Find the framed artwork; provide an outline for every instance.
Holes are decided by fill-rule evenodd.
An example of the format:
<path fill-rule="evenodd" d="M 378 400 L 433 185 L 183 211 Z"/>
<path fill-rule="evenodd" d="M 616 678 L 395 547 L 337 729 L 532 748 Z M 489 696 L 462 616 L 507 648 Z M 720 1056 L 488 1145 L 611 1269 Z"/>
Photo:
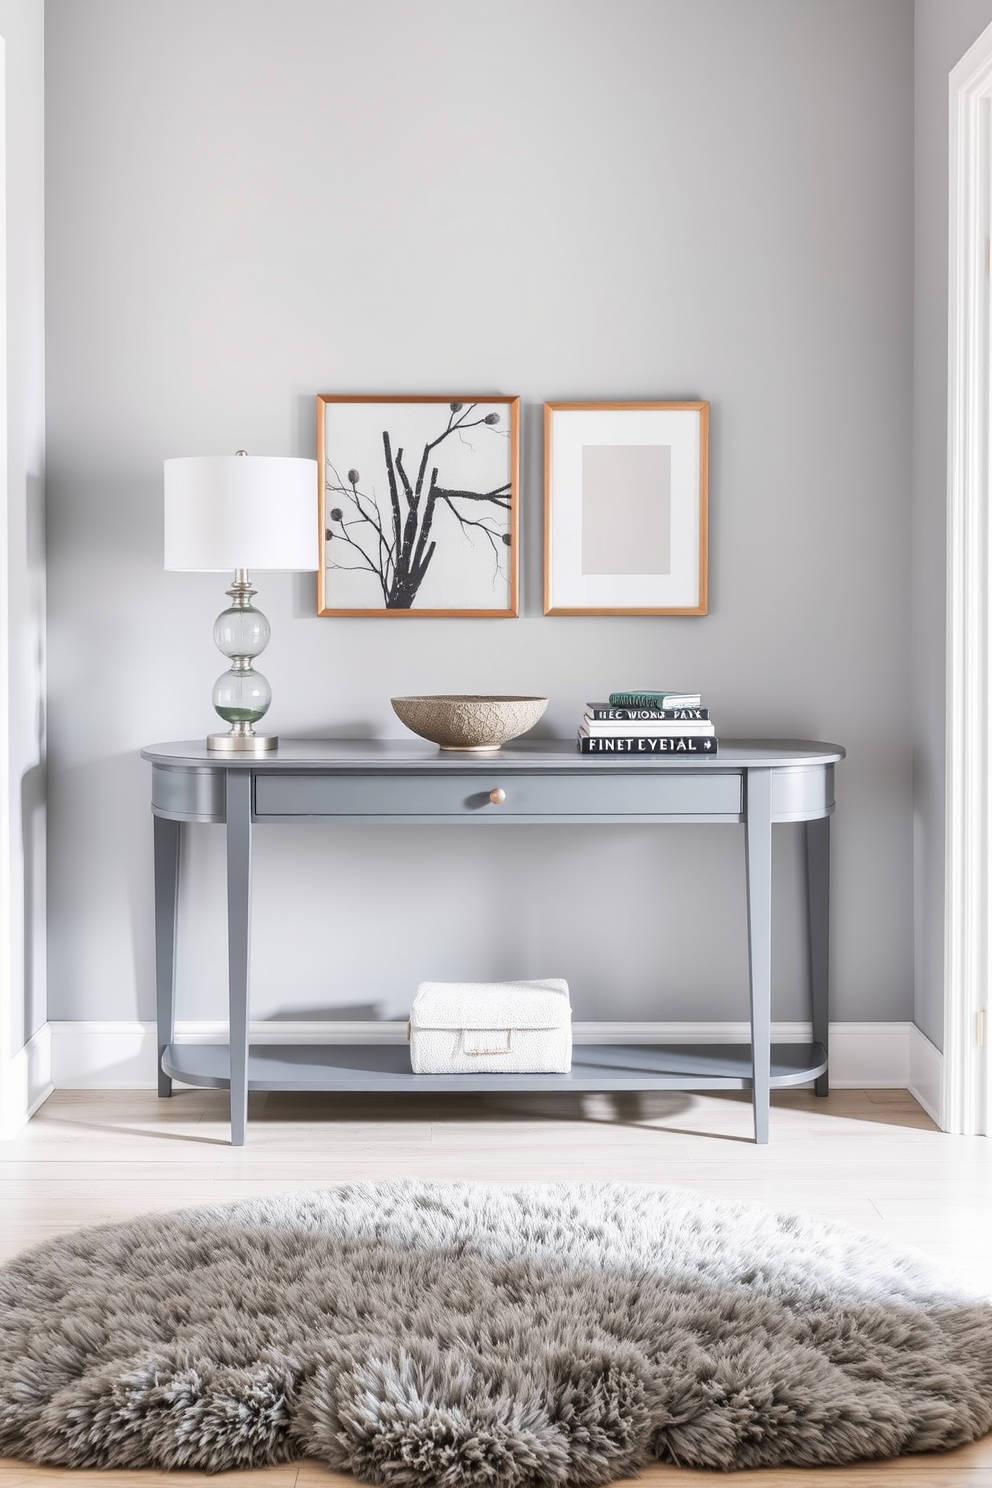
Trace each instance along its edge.
<path fill-rule="evenodd" d="M 318 396 L 318 462 L 320 474 L 320 567 L 318 573 L 319 615 L 405 617 L 512 617 L 518 614 L 519 444 L 519 397 L 368 396 L 327 394 Z"/>
<path fill-rule="evenodd" d="M 706 615 L 707 607 L 708 402 L 567 402 L 545 403 L 545 613 L 563 615 Z"/>

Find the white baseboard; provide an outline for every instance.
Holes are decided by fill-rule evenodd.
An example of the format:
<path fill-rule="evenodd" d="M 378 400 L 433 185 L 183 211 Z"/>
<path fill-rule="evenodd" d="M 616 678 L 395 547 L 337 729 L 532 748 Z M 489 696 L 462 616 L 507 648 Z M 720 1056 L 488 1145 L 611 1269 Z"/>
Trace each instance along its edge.
<path fill-rule="evenodd" d="M 156 1025 L 152 1022 L 128 1021 L 54 1021 L 49 1024 L 52 1041 L 52 1078 L 55 1089 L 140 1089 L 157 1087 L 157 1044 Z"/>
<path fill-rule="evenodd" d="M 911 1038 L 914 1026 L 911 1022 L 873 1023 L 842 1022 L 830 1024 L 830 1085 L 835 1088 L 877 1088 L 909 1089 Z"/>
<path fill-rule="evenodd" d="M 55 1088 L 52 1077 L 52 1046 L 51 1025 L 45 1023 L 27 1042 L 6 1061 L 6 1067 L 0 1076 L 0 1139 L 10 1139 L 20 1130 Z"/>
<path fill-rule="evenodd" d="M 51 1079 L 56 1089 L 139 1089 L 156 1087 L 156 1032 L 154 1022 L 54 1022 L 48 1025 L 51 1032 Z M 830 1025 L 830 1082 L 833 1088 L 910 1088 L 914 1078 L 923 1094 L 916 1096 L 932 1115 L 932 1100 L 939 1107 L 940 1069 L 927 1060 L 926 1049 L 939 1061 L 939 1054 L 912 1023 L 835 1023 Z M 607 1042 L 649 1043 L 748 1042 L 749 1032 L 747 1022 L 666 1023 L 576 1022 L 572 1030 L 576 1043 Z M 250 1037 L 258 1043 L 405 1043 L 406 1022 L 323 1022 L 252 1022 Z M 224 1043 L 228 1039 L 226 1022 L 189 1021 L 176 1023 L 176 1042 Z M 809 1023 L 773 1023 L 774 1042 L 806 1042 L 812 1036 Z"/>
<path fill-rule="evenodd" d="M 943 1054 L 930 1041 L 915 1024 L 910 1024 L 910 1076 L 907 1088 L 922 1107 L 942 1129 Z"/>

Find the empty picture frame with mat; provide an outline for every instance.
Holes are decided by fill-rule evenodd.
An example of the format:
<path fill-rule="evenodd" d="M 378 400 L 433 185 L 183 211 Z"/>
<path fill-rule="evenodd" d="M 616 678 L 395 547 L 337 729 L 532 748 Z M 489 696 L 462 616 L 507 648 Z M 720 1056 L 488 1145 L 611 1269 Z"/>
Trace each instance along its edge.
<path fill-rule="evenodd" d="M 545 404 L 545 613 L 553 615 L 707 614 L 708 402 L 558 402 Z"/>

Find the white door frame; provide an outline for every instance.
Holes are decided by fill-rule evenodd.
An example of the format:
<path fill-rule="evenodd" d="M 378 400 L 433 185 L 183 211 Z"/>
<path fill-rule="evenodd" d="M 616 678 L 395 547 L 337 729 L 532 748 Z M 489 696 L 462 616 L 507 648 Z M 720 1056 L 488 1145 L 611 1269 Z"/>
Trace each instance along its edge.
<path fill-rule="evenodd" d="M 25 422 L 19 377 L 25 371 L 23 351 L 18 347 L 18 365 L 13 378 L 8 371 L 10 340 L 19 341 L 7 318 L 15 308 L 8 285 L 8 237 L 15 232 L 15 213 L 7 213 L 8 152 L 15 149 L 15 135 L 6 129 L 7 114 L 6 69 L 17 48 L 0 34 L 0 1137 L 12 1136 L 50 1091 L 50 1036 L 45 1022 L 25 1042 L 23 1010 L 25 1005 L 25 933 L 38 934 L 41 926 L 25 928 L 25 863 L 21 790 L 25 745 L 11 744 L 12 731 L 26 734 L 26 720 L 34 721 L 38 698 L 32 682 L 26 691 L 20 638 L 42 625 L 43 603 L 40 588 L 29 600 L 36 608 L 28 616 L 23 575 L 18 571 L 18 584 L 12 586 L 10 542 L 12 501 L 15 509 L 18 551 L 29 517 L 18 505 L 28 500 L 27 476 L 18 441 L 10 437 Z M 29 455 L 33 470 L 41 471 L 39 388 L 31 386 L 27 408 L 32 427 Z M 24 335 L 42 334 L 42 328 L 33 310 L 24 325 Z M 40 949 L 32 946 L 34 966 Z M 16 448 L 12 466 L 10 456 L 12 443 Z"/>
<path fill-rule="evenodd" d="M 992 663 L 992 526 L 989 515 L 992 470 L 989 432 L 992 403 L 992 323 L 989 294 L 990 187 L 992 163 L 992 30 L 989 26 L 950 74 L 950 179 L 949 280 L 946 861 L 943 1087 L 941 1124 L 947 1132 L 990 1133 L 990 1070 L 988 1024 L 988 990 L 992 969 L 992 737 L 990 667 Z"/>
<path fill-rule="evenodd" d="M 8 508 L 6 266 L 6 68 L 5 39 L 0 35 L 0 1135 L 8 1135 L 18 1120 L 12 1027 L 11 932 L 12 928 L 10 866 L 9 676 L 8 554 L 7 535 Z"/>

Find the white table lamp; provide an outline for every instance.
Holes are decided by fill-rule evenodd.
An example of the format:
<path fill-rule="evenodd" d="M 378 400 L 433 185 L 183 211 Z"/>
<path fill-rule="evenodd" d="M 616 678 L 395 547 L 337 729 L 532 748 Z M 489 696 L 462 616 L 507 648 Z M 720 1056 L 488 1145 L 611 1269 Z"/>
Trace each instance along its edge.
<path fill-rule="evenodd" d="M 230 726 L 230 732 L 208 736 L 207 747 L 218 751 L 260 753 L 276 748 L 277 736 L 255 734 L 254 725 L 266 714 L 272 698 L 268 681 L 251 666 L 270 639 L 270 623 L 250 602 L 256 592 L 251 586 L 249 570 L 316 571 L 318 564 L 317 462 L 311 458 L 251 456 L 240 450 L 235 456 L 175 457 L 164 461 L 165 570 L 233 572 L 229 607 L 220 614 L 214 626 L 214 640 L 231 665 L 213 686 L 214 709 Z"/>

